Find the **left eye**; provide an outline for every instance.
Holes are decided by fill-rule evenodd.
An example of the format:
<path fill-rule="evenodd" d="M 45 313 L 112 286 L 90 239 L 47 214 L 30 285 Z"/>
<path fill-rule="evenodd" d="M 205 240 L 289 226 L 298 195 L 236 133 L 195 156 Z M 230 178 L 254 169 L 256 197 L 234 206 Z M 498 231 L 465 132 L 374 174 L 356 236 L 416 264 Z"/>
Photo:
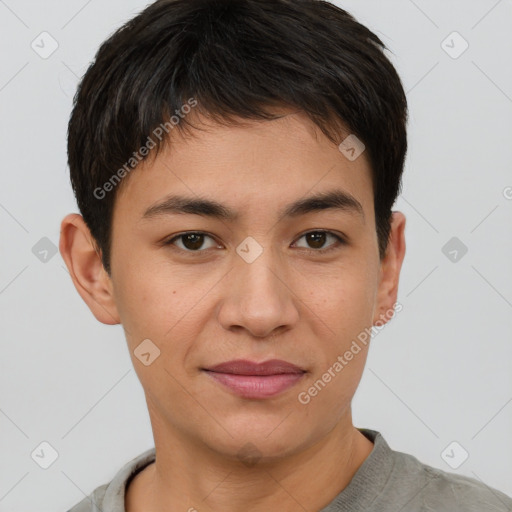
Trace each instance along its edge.
<path fill-rule="evenodd" d="M 344 241 L 341 237 L 332 233 L 328 231 L 311 231 L 301 236 L 298 240 L 305 239 L 308 245 L 304 248 L 310 249 L 314 249 L 318 252 L 324 252 L 336 248 L 338 245 L 343 243 Z M 323 247 L 329 237 L 335 241 L 335 242 L 328 247 L 323 249 Z"/>

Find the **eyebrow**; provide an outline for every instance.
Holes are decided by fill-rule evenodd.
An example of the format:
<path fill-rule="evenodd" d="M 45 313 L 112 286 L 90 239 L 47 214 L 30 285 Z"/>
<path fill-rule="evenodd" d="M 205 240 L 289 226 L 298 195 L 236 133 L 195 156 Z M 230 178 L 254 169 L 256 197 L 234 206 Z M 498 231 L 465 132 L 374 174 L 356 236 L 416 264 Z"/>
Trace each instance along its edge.
<path fill-rule="evenodd" d="M 170 195 L 163 200 L 154 204 L 145 210 L 142 219 L 150 219 L 166 215 L 179 214 L 193 214 L 233 222 L 239 218 L 239 214 L 230 208 L 216 201 L 203 198 L 197 198 L 175 195 Z M 285 206 L 278 214 L 278 219 L 291 218 L 322 210 L 337 210 L 361 216 L 364 224 L 365 217 L 362 205 L 356 198 L 347 192 L 340 189 L 336 189 L 326 192 L 318 193 L 298 200 Z"/>

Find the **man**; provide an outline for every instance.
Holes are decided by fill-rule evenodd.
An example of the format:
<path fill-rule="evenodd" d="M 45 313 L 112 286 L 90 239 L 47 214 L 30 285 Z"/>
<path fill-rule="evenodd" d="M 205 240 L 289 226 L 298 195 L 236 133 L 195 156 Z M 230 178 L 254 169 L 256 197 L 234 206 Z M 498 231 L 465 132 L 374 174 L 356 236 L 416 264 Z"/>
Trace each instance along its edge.
<path fill-rule="evenodd" d="M 461 511 L 512 510 L 512 499 L 476 481 L 427 466 L 411 456 L 392 450 L 378 431 L 353 426 L 350 405 L 363 371 L 369 346 L 368 329 L 388 322 L 397 306 L 399 275 L 405 253 L 404 214 L 390 211 L 399 192 L 406 149 L 407 103 L 400 79 L 383 52 L 385 46 L 374 34 L 336 6 L 316 0 L 161 0 L 151 5 L 104 42 L 79 87 L 69 126 L 68 154 L 73 188 L 82 215 L 70 214 L 62 221 L 60 250 L 79 293 L 100 323 L 123 325 L 133 364 L 144 390 L 156 446 L 125 465 L 113 479 L 72 508 L 71 512 L 250 511 Z"/>

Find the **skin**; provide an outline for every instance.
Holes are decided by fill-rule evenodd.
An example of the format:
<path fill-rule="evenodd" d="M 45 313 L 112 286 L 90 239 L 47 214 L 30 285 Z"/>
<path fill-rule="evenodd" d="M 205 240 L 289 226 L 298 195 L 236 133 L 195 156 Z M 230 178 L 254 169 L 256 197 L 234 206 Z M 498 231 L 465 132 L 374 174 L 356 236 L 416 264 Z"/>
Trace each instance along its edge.
<path fill-rule="evenodd" d="M 80 214 L 68 214 L 61 223 L 60 250 L 78 292 L 100 323 L 123 325 L 134 367 L 143 387 L 152 424 L 157 460 L 134 478 L 126 491 L 127 512 L 157 512 L 162 510 L 244 512 L 320 510 L 345 488 L 374 446 L 352 425 L 351 402 L 362 375 L 367 356 L 368 344 L 306 405 L 296 398 L 327 371 L 364 329 L 383 321 L 396 302 L 400 270 L 405 253 L 405 215 L 393 211 L 391 237 L 384 260 L 379 260 L 370 169 L 365 153 L 351 162 L 304 115 L 292 112 L 277 120 L 222 126 L 203 120 L 203 130 L 187 136 L 172 131 L 172 140 L 157 157 L 147 160 L 127 177 L 115 202 L 110 277 L 105 273 L 91 236 Z M 289 361 L 307 370 L 299 383 L 271 399 L 248 399 L 235 395 L 200 369 L 237 358 L 263 361 L 274 358 Z M 143 220 L 143 211 L 171 193 L 216 200 L 240 214 L 235 222 L 191 214 L 171 214 Z M 277 215 L 284 206 L 306 196 L 341 188 L 361 202 L 365 217 L 336 208 L 278 220 Z M 263 247 L 263 253 L 250 264 L 237 254 L 236 247 L 249 235 Z M 161 354 L 147 367 L 133 353 L 144 339 L 151 339 Z M 203 231 L 211 235 L 194 246 L 181 238 L 166 247 L 162 242 L 186 231 Z M 323 228 L 346 237 L 343 245 L 330 235 L 316 244 L 303 234 Z M 237 454 L 249 442 L 259 457 L 251 465 Z M 322 256 L 317 250 L 330 247 L 335 248 Z"/>

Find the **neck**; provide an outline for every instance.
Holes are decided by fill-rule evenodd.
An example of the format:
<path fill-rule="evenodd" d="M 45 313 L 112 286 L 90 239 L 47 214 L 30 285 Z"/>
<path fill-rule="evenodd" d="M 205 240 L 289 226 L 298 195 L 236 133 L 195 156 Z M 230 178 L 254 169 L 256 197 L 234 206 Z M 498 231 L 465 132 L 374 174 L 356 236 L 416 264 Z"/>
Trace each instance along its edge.
<path fill-rule="evenodd" d="M 345 418 L 320 440 L 304 449 L 298 449 L 288 457 L 276 459 L 268 458 L 244 459 L 243 464 L 238 457 L 226 457 L 179 432 L 173 432 L 173 436 L 162 436 L 163 430 L 158 428 L 158 422 L 152 422 L 157 456 L 155 462 L 136 475 L 126 490 L 125 506 L 127 512 L 161 512 L 165 510 L 176 510 L 206 512 L 266 512 L 271 509 L 283 512 L 295 512 L 299 510 L 320 510 L 329 504 L 347 485 L 373 448 L 373 444 L 353 426 L 349 409 Z"/>

